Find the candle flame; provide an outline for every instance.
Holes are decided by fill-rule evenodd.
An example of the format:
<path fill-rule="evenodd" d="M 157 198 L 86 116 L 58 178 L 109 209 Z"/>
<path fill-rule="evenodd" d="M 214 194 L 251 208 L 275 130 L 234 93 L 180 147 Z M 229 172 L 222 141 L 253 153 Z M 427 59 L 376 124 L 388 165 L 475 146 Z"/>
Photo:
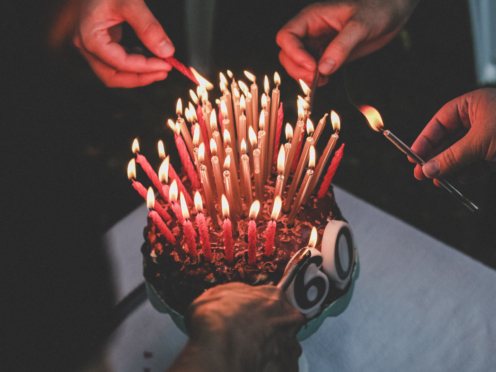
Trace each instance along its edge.
<path fill-rule="evenodd" d="M 304 116 L 304 110 L 303 106 L 300 102 L 299 100 L 297 104 L 298 106 L 298 121 L 302 121 Z"/>
<path fill-rule="evenodd" d="M 215 102 L 219 107 L 220 103 L 220 99 L 215 99 Z"/>
<path fill-rule="evenodd" d="M 259 127 L 260 131 L 264 131 L 265 129 L 265 114 L 263 110 L 260 112 L 259 123 Z"/>
<path fill-rule="evenodd" d="M 138 139 L 139 138 L 135 138 L 133 141 L 132 146 L 132 152 L 134 153 L 138 153 L 140 150 Z"/>
<path fill-rule="evenodd" d="M 204 143 L 201 143 L 198 150 L 198 161 L 201 163 L 203 163 L 205 158 L 205 147 Z"/>
<path fill-rule="evenodd" d="M 237 99 L 239 99 L 240 95 L 239 91 L 235 86 L 233 89 L 233 96 Z"/>
<path fill-rule="evenodd" d="M 230 77 L 228 78 L 233 78 L 233 74 L 231 70 L 227 70 L 227 75 Z"/>
<path fill-rule="evenodd" d="M 162 140 L 159 140 L 157 145 L 158 147 L 158 153 L 160 158 L 164 159 L 165 157 L 165 149 L 164 144 Z"/>
<path fill-rule="evenodd" d="M 224 164 L 224 169 L 225 171 L 229 171 L 230 169 L 230 164 L 231 160 L 230 159 L 230 155 L 228 155 L 225 157 Z"/>
<path fill-rule="evenodd" d="M 238 83 L 238 85 L 245 95 L 247 96 L 247 94 L 249 91 L 248 87 L 247 86 L 243 81 L 239 80 Z"/>
<path fill-rule="evenodd" d="M 243 94 L 240 99 L 240 108 L 243 112 L 246 108 L 245 96 Z"/>
<path fill-rule="evenodd" d="M 267 98 L 265 92 L 263 95 L 262 93 L 261 101 L 261 105 L 263 109 L 267 109 Z"/>
<path fill-rule="evenodd" d="M 173 120 L 169 119 L 168 119 L 167 123 L 170 128 L 175 132 L 175 124 Z"/>
<path fill-rule="evenodd" d="M 275 71 L 274 76 L 274 82 L 277 88 L 281 83 L 281 79 L 277 71 L 276 73 Z"/>
<path fill-rule="evenodd" d="M 382 118 L 379 112 L 374 108 L 370 106 L 361 106 L 359 109 L 366 118 L 369 125 L 372 129 L 376 131 L 380 131 L 384 126 Z"/>
<path fill-rule="evenodd" d="M 191 98 L 196 105 L 198 105 L 199 101 L 198 97 L 193 90 L 190 89 L 189 92 Z"/>
<path fill-rule="evenodd" d="M 201 87 L 202 85 L 205 89 L 209 90 L 213 89 L 214 86 L 194 69 L 195 68 L 191 67 L 190 68 L 193 74 L 198 82 Z"/>
<path fill-rule="evenodd" d="M 194 203 L 197 210 L 201 213 L 203 210 L 203 205 L 201 196 L 199 192 L 197 190 L 195 193 L 194 199 Z"/>
<path fill-rule="evenodd" d="M 226 90 L 226 85 L 225 83 L 221 81 L 219 84 L 221 92 L 225 92 Z"/>
<path fill-rule="evenodd" d="M 155 204 L 155 197 L 154 192 L 152 188 L 153 187 L 149 187 L 147 193 L 147 208 L 149 209 L 153 209 Z"/>
<path fill-rule="evenodd" d="M 246 154 L 247 150 L 247 147 L 245 139 L 243 138 L 241 142 L 240 149 L 242 154 Z"/>
<path fill-rule="evenodd" d="M 267 76 L 268 75 L 265 75 L 264 80 L 264 90 L 267 95 L 269 94 L 270 89 L 269 80 Z"/>
<path fill-rule="evenodd" d="M 311 90 L 305 82 L 301 79 L 299 79 L 299 82 L 303 92 L 307 97 L 310 94 Z"/>
<path fill-rule="evenodd" d="M 130 161 L 128 164 L 127 171 L 128 179 L 135 179 L 136 177 L 136 162 L 134 158 L 130 160 Z"/>
<path fill-rule="evenodd" d="M 183 113 L 182 101 L 181 98 L 179 98 L 176 105 L 176 114 L 179 116 L 181 116 Z"/>
<path fill-rule="evenodd" d="M 174 179 L 171 184 L 169 190 L 169 200 L 172 202 L 176 202 L 177 200 L 178 190 L 177 181 Z"/>
<path fill-rule="evenodd" d="M 275 198 L 273 208 L 273 210 L 271 214 L 271 218 L 273 221 L 277 220 L 278 217 L 281 210 L 282 202 L 281 198 L 278 194 Z"/>
<path fill-rule="evenodd" d="M 184 195 L 181 191 L 180 196 L 180 202 L 182 214 L 185 219 L 189 219 L 190 215 L 189 214 L 188 208 L 185 199 Z"/>
<path fill-rule="evenodd" d="M 200 98 L 201 98 L 205 89 L 203 86 L 199 85 L 199 87 L 198 85 L 196 89 L 196 93 L 199 99 Z"/>
<path fill-rule="evenodd" d="M 222 195 L 222 202 L 221 200 L 222 208 L 222 213 L 225 218 L 229 218 L 229 204 L 225 195 L 223 193 Z"/>
<path fill-rule="evenodd" d="M 278 174 L 283 174 L 285 167 L 285 154 L 284 145 L 281 145 L 280 148 L 278 155 L 277 162 L 277 170 Z"/>
<path fill-rule="evenodd" d="M 251 73 L 247 71 L 244 71 L 245 76 L 253 83 L 255 83 L 256 79 L 255 75 L 254 75 Z"/>
<path fill-rule="evenodd" d="M 317 242 L 318 237 L 317 233 L 317 229 L 314 227 L 312 227 L 312 231 L 311 232 L 309 241 L 308 246 L 309 247 L 314 249 Z"/>
<path fill-rule="evenodd" d="M 309 151 L 309 158 L 308 167 L 312 169 L 315 168 L 316 158 L 315 146 L 311 145 Z"/>
<path fill-rule="evenodd" d="M 332 126 L 335 131 L 339 131 L 341 126 L 340 125 L 340 119 L 337 113 L 333 110 L 331 112 L 331 120 Z"/>
<path fill-rule="evenodd" d="M 226 85 L 227 87 L 228 82 L 225 76 L 221 71 L 219 74 L 220 81 L 221 82 L 219 83 L 224 85 L 224 89 L 221 88 L 222 92 L 225 88 Z"/>
<path fill-rule="evenodd" d="M 202 101 L 204 104 L 208 102 L 209 96 L 208 91 L 204 90 L 202 93 Z"/>
<path fill-rule="evenodd" d="M 217 131 L 218 129 L 217 122 L 217 118 L 216 114 L 215 109 L 212 109 L 210 116 L 210 124 L 212 131 Z"/>
<path fill-rule="evenodd" d="M 210 148 L 212 156 L 217 156 L 217 146 L 215 141 L 212 137 L 210 140 Z"/>
<path fill-rule="evenodd" d="M 177 121 L 175 125 L 174 131 L 176 135 L 180 135 L 180 132 L 181 128 L 179 123 Z"/>
<path fill-rule="evenodd" d="M 226 128 L 224 131 L 224 141 L 226 145 L 230 147 L 231 143 L 231 137 L 229 132 Z"/>
<path fill-rule="evenodd" d="M 228 113 L 226 104 L 224 100 L 221 100 L 221 112 L 225 120 L 227 119 Z"/>
<path fill-rule="evenodd" d="M 304 98 L 299 95 L 297 97 L 297 102 L 301 105 L 304 110 L 307 110 L 309 106 L 309 104 Z"/>
<path fill-rule="evenodd" d="M 187 121 L 191 123 L 192 123 L 192 117 L 190 113 L 190 111 L 188 107 L 186 107 L 184 111 L 185 113 L 184 115 Z"/>
<path fill-rule="evenodd" d="M 200 128 L 198 124 L 195 124 L 194 127 L 193 144 L 197 148 L 200 140 Z"/>
<path fill-rule="evenodd" d="M 314 126 L 311 120 L 309 119 L 307 119 L 306 128 L 307 134 L 309 135 L 313 133 L 314 133 Z"/>
<path fill-rule="evenodd" d="M 168 183 L 169 164 L 169 157 L 167 157 L 162 163 L 159 169 L 159 178 L 160 182 L 163 182 Z"/>
<path fill-rule="evenodd" d="M 257 216 L 259 212 L 260 208 L 260 202 L 257 200 L 255 200 L 252 204 L 250 208 L 249 214 L 249 218 L 251 219 L 255 219 Z"/>
<path fill-rule="evenodd" d="M 257 137 L 253 128 L 254 127 L 249 126 L 249 139 L 251 144 L 253 148 L 257 147 Z"/>
<path fill-rule="evenodd" d="M 293 136 L 293 129 L 292 127 L 288 122 L 285 127 L 286 141 L 292 140 Z"/>

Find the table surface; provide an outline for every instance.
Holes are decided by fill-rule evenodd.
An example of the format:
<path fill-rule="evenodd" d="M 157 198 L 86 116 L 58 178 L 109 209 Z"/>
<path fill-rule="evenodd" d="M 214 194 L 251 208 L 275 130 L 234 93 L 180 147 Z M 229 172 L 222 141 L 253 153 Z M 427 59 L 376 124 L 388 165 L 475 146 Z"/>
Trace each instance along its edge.
<path fill-rule="evenodd" d="M 496 271 L 489 268 L 335 186 L 336 199 L 353 230 L 361 264 L 361 271 L 350 306 L 340 317 L 327 319 L 317 333 L 302 343 L 311 371 L 487 371 L 496 369 Z M 183 347 L 187 339 L 175 326 L 168 315 L 160 314 L 146 301 L 124 321 L 109 342 L 107 353 L 110 366 L 117 372 L 164 371 Z M 148 211 L 144 205 L 135 210 L 112 228 L 104 237 L 113 265 L 117 297 L 119 301 L 143 281 L 140 247 L 143 241 L 142 233 Z"/>

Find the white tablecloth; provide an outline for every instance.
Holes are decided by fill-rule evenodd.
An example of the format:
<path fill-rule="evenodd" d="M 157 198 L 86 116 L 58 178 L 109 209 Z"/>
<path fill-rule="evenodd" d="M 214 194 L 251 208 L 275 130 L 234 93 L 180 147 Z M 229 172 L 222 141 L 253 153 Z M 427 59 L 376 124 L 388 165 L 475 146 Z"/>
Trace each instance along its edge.
<path fill-rule="evenodd" d="M 337 318 L 327 319 L 317 333 L 302 343 L 311 371 L 485 371 L 496 370 L 496 271 L 489 268 L 344 191 L 335 187 L 336 197 L 344 215 L 349 221 L 354 233 L 361 263 L 361 271 L 352 300 L 346 312 Z M 168 315 L 158 314 L 148 302 L 137 309 L 114 334 L 108 348 L 109 361 L 117 372 L 164 371 L 183 347 L 187 339 L 174 325 Z M 147 210 L 144 205 L 121 221 L 108 232 L 105 238 L 114 266 L 114 277 L 119 300 L 143 281 L 140 248 L 143 241 L 142 230 L 146 221 Z"/>

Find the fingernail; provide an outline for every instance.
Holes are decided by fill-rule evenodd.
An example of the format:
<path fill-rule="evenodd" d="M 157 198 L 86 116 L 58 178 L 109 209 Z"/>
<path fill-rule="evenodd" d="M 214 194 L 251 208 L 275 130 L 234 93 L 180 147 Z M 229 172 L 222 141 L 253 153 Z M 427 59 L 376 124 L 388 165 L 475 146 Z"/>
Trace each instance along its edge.
<path fill-rule="evenodd" d="M 319 63 L 319 72 L 325 75 L 329 75 L 331 73 L 335 66 L 335 61 L 327 59 L 325 59 Z"/>
<path fill-rule="evenodd" d="M 159 44 L 159 52 L 161 57 L 167 57 L 171 56 L 174 52 L 175 49 L 173 45 L 169 42 L 165 40 Z"/>
<path fill-rule="evenodd" d="M 431 178 L 435 178 L 439 173 L 440 172 L 440 168 L 439 164 L 436 160 L 432 160 L 428 162 L 422 167 L 422 170 L 426 177 Z"/>

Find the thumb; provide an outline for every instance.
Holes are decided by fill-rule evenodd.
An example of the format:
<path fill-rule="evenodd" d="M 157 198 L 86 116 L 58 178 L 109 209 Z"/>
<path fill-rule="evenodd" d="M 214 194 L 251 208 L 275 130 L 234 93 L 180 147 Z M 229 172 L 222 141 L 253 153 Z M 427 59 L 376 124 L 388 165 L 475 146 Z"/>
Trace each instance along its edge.
<path fill-rule="evenodd" d="M 125 19 L 135 31 L 138 37 L 149 50 L 157 56 L 163 58 L 171 57 L 174 53 L 175 49 L 171 41 L 164 31 L 162 27 L 146 5 L 143 0 L 138 0 L 131 3 L 133 4 L 124 8 L 124 17 Z"/>
<path fill-rule="evenodd" d="M 427 162 L 422 168 L 424 175 L 429 178 L 443 177 L 443 176 L 458 172 L 462 169 L 478 160 L 476 149 L 471 140 L 469 131 L 469 133 L 457 142 Z"/>
<path fill-rule="evenodd" d="M 318 68 L 320 73 L 324 75 L 329 75 L 338 69 L 346 60 L 355 47 L 364 39 L 366 34 L 362 26 L 357 22 L 350 20 L 345 26 L 326 48 L 319 62 Z"/>

